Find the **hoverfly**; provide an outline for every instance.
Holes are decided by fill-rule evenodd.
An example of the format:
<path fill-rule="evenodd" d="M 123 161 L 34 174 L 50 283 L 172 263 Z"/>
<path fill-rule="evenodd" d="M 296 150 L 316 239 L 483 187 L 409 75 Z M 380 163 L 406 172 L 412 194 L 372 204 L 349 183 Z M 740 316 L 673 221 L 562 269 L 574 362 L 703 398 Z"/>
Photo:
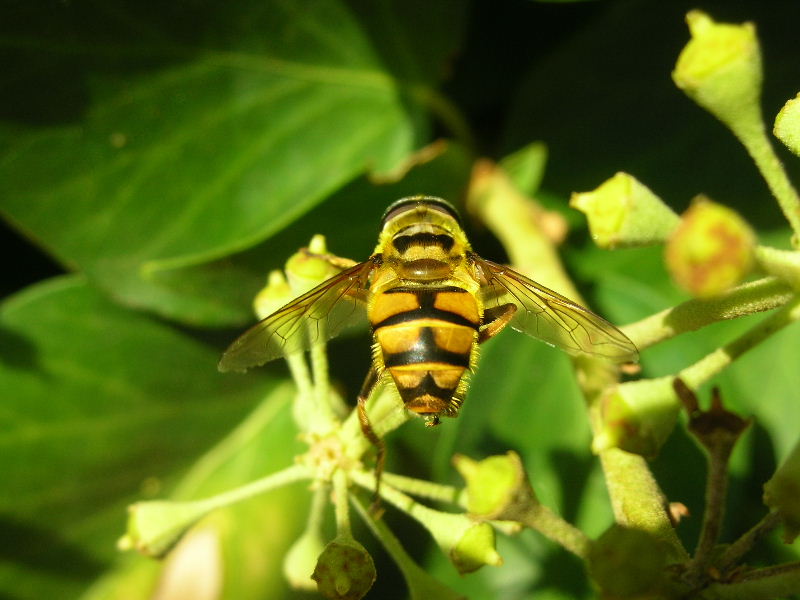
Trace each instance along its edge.
<path fill-rule="evenodd" d="M 230 345 L 219 362 L 220 371 L 243 370 L 308 347 L 320 337 L 331 338 L 356 317 L 367 315 L 373 334 L 373 364 L 359 396 L 359 414 L 365 435 L 377 445 L 363 406 L 376 385 L 383 380 L 393 383 L 407 409 L 424 417 L 427 426 L 438 425 L 441 416 L 456 417 L 467 389 L 469 375 L 476 367 L 478 345 L 509 326 L 572 354 L 586 353 L 620 362 L 636 361 L 638 351 L 632 342 L 611 323 L 567 298 L 502 265 L 481 258 L 472 251 L 455 210 L 447 201 L 431 196 L 413 196 L 396 201 L 384 212 L 377 247 L 367 261 L 358 264 L 335 257 L 324 257 L 343 270 L 256 324 Z M 316 329 L 307 326 L 316 322 Z"/>

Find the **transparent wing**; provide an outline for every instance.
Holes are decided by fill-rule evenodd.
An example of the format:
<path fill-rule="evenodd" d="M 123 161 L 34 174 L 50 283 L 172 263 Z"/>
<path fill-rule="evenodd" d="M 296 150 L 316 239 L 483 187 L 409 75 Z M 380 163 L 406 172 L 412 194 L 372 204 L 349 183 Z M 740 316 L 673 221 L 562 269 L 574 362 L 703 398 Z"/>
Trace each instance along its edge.
<path fill-rule="evenodd" d="M 242 371 L 294 352 L 305 350 L 318 339 L 326 340 L 335 336 L 346 326 L 364 317 L 370 275 L 375 265 L 371 260 L 349 268 L 330 278 L 308 292 L 287 304 L 252 327 L 233 342 L 224 353 L 218 365 L 219 371 Z"/>
<path fill-rule="evenodd" d="M 489 309 L 513 303 L 517 308 L 509 324 L 514 329 L 532 336 L 572 354 L 588 353 L 620 362 L 630 362 L 638 360 L 638 352 L 632 341 L 608 321 L 561 295 L 506 267 L 481 258 L 473 254 L 471 258 L 478 269 L 484 308 Z"/>

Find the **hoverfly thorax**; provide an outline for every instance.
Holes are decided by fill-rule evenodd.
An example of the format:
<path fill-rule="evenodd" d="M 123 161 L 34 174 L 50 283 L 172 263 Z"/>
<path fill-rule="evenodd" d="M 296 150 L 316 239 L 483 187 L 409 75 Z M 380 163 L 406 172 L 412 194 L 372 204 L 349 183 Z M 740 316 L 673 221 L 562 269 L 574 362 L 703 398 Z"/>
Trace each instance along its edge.
<path fill-rule="evenodd" d="M 428 197 L 412 197 L 395 202 L 387 210 L 382 221 L 382 229 L 376 253 L 380 253 L 385 264 L 392 268 L 400 279 L 423 282 L 427 282 L 447 279 L 464 260 L 470 246 L 461 228 L 458 217 L 453 208 L 439 199 Z"/>

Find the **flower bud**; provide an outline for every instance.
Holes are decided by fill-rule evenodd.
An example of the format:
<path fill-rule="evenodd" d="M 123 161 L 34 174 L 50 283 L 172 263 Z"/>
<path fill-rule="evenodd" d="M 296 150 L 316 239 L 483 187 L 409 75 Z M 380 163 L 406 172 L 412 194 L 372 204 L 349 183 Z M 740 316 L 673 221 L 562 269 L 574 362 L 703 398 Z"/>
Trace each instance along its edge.
<path fill-rule="evenodd" d="M 308 247 L 300 250 L 288 259 L 285 269 L 288 280 L 292 290 L 297 295 L 301 295 L 338 272 L 323 255 L 327 254 L 327 250 L 324 236 L 318 234 L 312 237 Z"/>
<path fill-rule="evenodd" d="M 674 428 L 680 407 L 671 388 L 671 378 L 664 377 L 624 383 L 616 386 L 603 396 L 601 405 L 602 427 L 593 440 L 593 450 L 597 452 L 614 447 L 646 457 L 654 457 Z"/>
<path fill-rule="evenodd" d="M 135 503 L 128 508 L 129 514 L 126 534 L 118 541 L 118 547 L 123 550 L 134 548 L 142 554 L 157 558 L 163 557 L 177 544 L 190 528 L 212 509 L 205 502 L 144 501 Z"/>
<path fill-rule="evenodd" d="M 569 204 L 574 208 L 586 214 L 593 240 L 600 248 L 632 247 L 663 243 L 679 224 L 679 217 L 657 196 L 648 188 L 629 174 L 619 172 L 591 192 L 573 193 Z"/>
<path fill-rule="evenodd" d="M 789 100 L 779 112 L 776 118 L 774 128 L 774 135 L 791 151 L 800 157 L 800 93 L 794 98 Z"/>
<path fill-rule="evenodd" d="M 500 566 L 503 562 L 495 547 L 495 531 L 487 522 L 473 524 L 465 529 L 460 537 L 451 548 L 450 559 L 461 575 L 473 572 L 486 564 Z"/>
<path fill-rule="evenodd" d="M 699 195 L 682 217 L 681 223 L 670 238 L 666 248 L 665 257 L 668 270 L 678 284 L 696 297 L 706 298 L 719 295 L 738 283 L 749 273 L 753 265 L 756 237 L 749 225 L 733 210 Z"/>
<path fill-rule="evenodd" d="M 672 74 L 675 84 L 697 103 L 717 117 L 740 137 L 747 137 L 747 132 L 763 129 L 759 102 L 760 98 L 762 78 L 761 54 L 753 23 L 737 25 L 714 22 L 707 14 L 694 9 L 688 13 L 686 18 L 692 38 L 682 51 Z"/>
<path fill-rule="evenodd" d="M 263 319 L 270 315 L 286 304 L 295 297 L 291 289 L 282 272 L 277 269 L 269 273 L 267 284 L 256 296 L 253 303 L 254 311 L 259 319 Z"/>
<path fill-rule="evenodd" d="M 493 456 L 481 461 L 475 461 L 462 455 L 455 456 L 454 463 L 456 468 L 465 480 L 467 485 L 467 509 L 474 516 L 490 520 L 501 520 L 520 521 L 529 510 L 539 502 L 528 481 L 519 456 L 512 451 L 504 455 Z"/>
<path fill-rule="evenodd" d="M 783 462 L 772 477 L 764 486 L 764 503 L 772 509 L 779 511 L 783 521 L 784 529 L 783 541 L 788 544 L 793 543 L 795 539 L 800 533 L 800 441 L 798 441 L 787 458 Z"/>
<path fill-rule="evenodd" d="M 655 537 L 641 530 L 628 528 L 615 524 L 596 540 L 590 548 L 588 569 L 591 577 L 600 588 L 605 598 L 631 598 L 640 597 L 655 590 L 662 579 L 666 553 Z M 647 595 L 648 598 L 657 598 L 661 595 Z"/>
<path fill-rule="evenodd" d="M 340 536 L 328 543 L 318 558 L 315 568 L 311 577 L 316 582 L 319 593 L 326 598 L 338 600 L 358 600 L 364 597 L 372 586 L 376 578 L 376 572 L 372 558 L 363 546 L 349 536 Z"/>

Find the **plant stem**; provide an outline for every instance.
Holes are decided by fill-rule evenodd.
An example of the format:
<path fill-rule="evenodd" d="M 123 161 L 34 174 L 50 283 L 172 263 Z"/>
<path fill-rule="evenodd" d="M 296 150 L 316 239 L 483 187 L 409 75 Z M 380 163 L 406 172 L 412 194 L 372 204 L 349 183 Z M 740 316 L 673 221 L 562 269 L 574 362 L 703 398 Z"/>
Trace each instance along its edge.
<path fill-rule="evenodd" d="M 310 355 L 314 381 L 315 423 L 317 427 L 313 431 L 321 433 L 326 433 L 335 427 L 337 420 L 331 401 L 331 395 L 327 355 L 326 336 L 323 331 L 318 332 L 316 341 L 311 344 Z M 324 328 L 324 323 L 319 322 L 314 325 L 319 329 Z"/>
<path fill-rule="evenodd" d="M 442 502 L 447 502 L 453 504 L 459 504 L 463 496 L 463 491 L 455 487 L 387 472 L 383 473 L 383 481 L 399 490 L 403 491 L 414 496 L 421 497 Z"/>
<path fill-rule="evenodd" d="M 349 510 L 348 495 L 348 485 L 349 485 L 347 473 L 341 469 L 337 469 L 333 475 L 333 494 L 337 532 L 337 537 L 345 537 L 352 538 Z"/>
<path fill-rule="evenodd" d="M 800 561 L 776 566 L 752 570 L 744 574 L 739 580 L 729 583 L 712 583 L 698 596 L 705 600 L 769 600 L 793 597 L 800 588 Z"/>
<path fill-rule="evenodd" d="M 616 523 L 646 531 L 666 544 L 669 560 L 675 562 L 683 562 L 690 557 L 678 539 L 667 512 L 667 500 L 642 457 L 616 448 L 609 448 L 599 453 L 615 517 Z"/>
<path fill-rule="evenodd" d="M 717 562 L 717 566 L 723 573 L 738 563 L 752 548 L 755 544 L 775 528 L 781 521 L 781 514 L 777 511 L 772 511 L 766 515 L 758 523 L 739 538 L 728 547 Z"/>
<path fill-rule="evenodd" d="M 585 533 L 563 519 L 546 506 L 536 503 L 528 512 L 524 514 L 520 522 L 526 526 L 537 531 L 552 541 L 558 544 L 584 561 L 588 560 L 591 541 Z"/>
<path fill-rule="evenodd" d="M 709 299 L 692 299 L 621 328 L 624 333 L 642 350 L 682 333 L 695 330 L 718 321 L 737 318 L 751 314 L 767 311 L 785 304 L 795 295 L 792 288 L 784 281 L 775 277 L 767 277 L 737 287 L 717 297 Z"/>
<path fill-rule="evenodd" d="M 755 258 L 759 266 L 764 272 L 782 279 L 790 285 L 796 290 L 800 290 L 800 252 L 783 250 L 760 245 L 755 248 Z"/>
<path fill-rule="evenodd" d="M 373 518 L 362 502 L 356 496 L 352 496 L 350 500 L 361 517 L 379 540 L 400 570 L 409 588 L 409 597 L 413 600 L 426 600 L 433 598 L 440 600 L 465 600 L 463 597 L 433 578 L 416 563 L 405 550 L 403 546 L 383 520 Z"/>
<path fill-rule="evenodd" d="M 213 510 L 234 504 L 279 487 L 301 480 L 311 478 L 313 474 L 305 465 L 295 464 L 280 471 L 220 494 L 191 502 L 204 506 L 206 510 Z"/>
<path fill-rule="evenodd" d="M 800 318 L 800 298 L 795 298 L 781 309 L 768 317 L 739 337 L 722 347 L 712 352 L 696 363 L 682 370 L 679 375 L 691 388 L 695 388 L 721 371 L 748 350 L 784 327 Z"/>
<path fill-rule="evenodd" d="M 783 165 L 778 158 L 767 136 L 763 123 L 760 127 L 752 126 L 742 130 L 733 127 L 733 132 L 743 144 L 755 163 L 758 169 L 778 203 L 794 232 L 793 241 L 793 246 L 797 248 L 800 244 L 800 198 L 788 177 Z"/>
<path fill-rule="evenodd" d="M 702 577 L 711 561 L 714 548 L 718 541 L 724 514 L 727 489 L 727 477 L 729 458 L 733 448 L 732 444 L 720 444 L 713 448 L 709 448 L 708 472 L 706 484 L 705 504 L 701 532 L 694 555 L 688 567 L 687 577 L 690 582 L 694 578 Z"/>

